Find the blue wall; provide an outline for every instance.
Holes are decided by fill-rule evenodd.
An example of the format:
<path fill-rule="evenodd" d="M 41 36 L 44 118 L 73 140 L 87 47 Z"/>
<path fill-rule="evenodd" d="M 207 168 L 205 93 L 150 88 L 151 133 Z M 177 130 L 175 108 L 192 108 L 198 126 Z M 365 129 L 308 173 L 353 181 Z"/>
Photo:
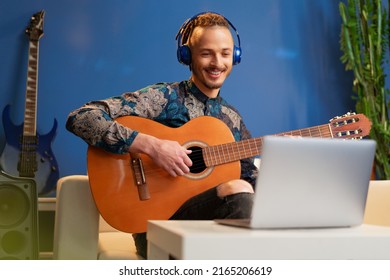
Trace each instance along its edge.
<path fill-rule="evenodd" d="M 38 104 L 38 133 L 45 134 L 52 128 L 54 117 L 59 121 L 59 127 L 52 148 L 59 164 L 61 176 L 86 173 L 86 143 L 65 130 L 66 117 L 70 111 L 90 100 L 99 99 L 129 91 L 160 81 L 174 81 L 186 79 L 190 74 L 188 68 L 176 62 L 176 32 L 185 19 L 199 12 L 211 10 L 224 14 L 236 27 L 240 34 L 243 53 L 242 63 L 234 68 L 233 73 L 222 89 L 222 95 L 241 111 L 253 136 L 258 136 L 327 123 L 330 118 L 355 109 L 351 97 L 351 87 L 352 75 L 344 70 L 339 58 L 341 54 L 339 49 L 340 20 L 337 0 L 217 0 L 212 1 L 152 0 L 113 0 L 109 1 L 83 0 L 74 1 L 70 0 L 1 0 L 0 5 L 0 110 L 11 103 L 11 118 L 16 124 L 23 121 L 25 97 L 28 39 L 24 32 L 32 14 L 42 9 L 46 10 L 44 36 L 40 41 Z M 5 143 L 3 127 L 0 128 L 0 150 Z"/>

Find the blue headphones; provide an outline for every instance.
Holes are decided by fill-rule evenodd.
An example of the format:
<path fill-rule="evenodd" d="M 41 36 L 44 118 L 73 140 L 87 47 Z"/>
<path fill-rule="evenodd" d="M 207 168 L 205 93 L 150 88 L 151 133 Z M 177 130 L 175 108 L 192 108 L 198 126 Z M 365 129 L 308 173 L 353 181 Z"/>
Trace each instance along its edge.
<path fill-rule="evenodd" d="M 203 14 L 210 13 L 208 12 L 204 12 L 196 15 L 186 20 L 181 27 L 178 32 L 176 36 L 176 39 L 178 43 L 177 52 L 177 58 L 179 62 L 185 65 L 190 65 L 191 63 L 191 53 L 190 49 L 187 45 L 183 45 L 182 39 L 183 33 L 186 29 L 189 24 L 199 16 Z M 241 58 L 242 52 L 240 45 L 240 38 L 238 32 L 234 26 L 228 19 L 224 17 L 224 18 L 229 24 L 231 28 L 235 31 L 238 41 L 238 46 L 234 45 L 233 52 L 233 65 L 237 65 L 241 62 Z M 212 12 L 215 14 L 219 15 L 223 17 L 222 15 Z"/>

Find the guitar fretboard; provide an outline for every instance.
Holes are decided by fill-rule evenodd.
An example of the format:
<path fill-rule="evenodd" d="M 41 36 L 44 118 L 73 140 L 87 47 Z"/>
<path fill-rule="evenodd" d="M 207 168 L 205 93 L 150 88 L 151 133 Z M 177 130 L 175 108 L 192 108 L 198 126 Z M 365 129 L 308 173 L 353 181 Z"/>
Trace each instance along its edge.
<path fill-rule="evenodd" d="M 24 120 L 23 135 L 28 136 L 36 136 L 36 119 L 37 99 L 38 73 L 39 45 L 39 41 L 33 41 L 31 40 L 29 44 L 29 53 L 28 62 L 27 79 L 26 92 L 25 111 Z"/>
<path fill-rule="evenodd" d="M 229 143 L 203 148 L 203 154 L 205 163 L 207 167 L 214 166 L 243 159 L 262 154 L 263 141 L 263 137 L 258 137 L 236 142 Z M 275 134 L 278 136 L 296 136 L 307 137 L 328 138 L 332 138 L 333 136 L 330 129 L 328 124 L 324 125 L 308 128 L 286 132 L 279 134 Z"/>

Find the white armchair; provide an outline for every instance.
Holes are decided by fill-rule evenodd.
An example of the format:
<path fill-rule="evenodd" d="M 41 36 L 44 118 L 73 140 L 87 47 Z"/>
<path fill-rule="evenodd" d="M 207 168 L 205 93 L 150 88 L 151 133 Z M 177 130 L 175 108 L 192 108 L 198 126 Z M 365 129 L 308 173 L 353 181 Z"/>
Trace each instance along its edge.
<path fill-rule="evenodd" d="M 390 226 L 390 180 L 374 180 L 370 182 L 370 183 L 365 212 L 364 223 L 367 224 L 371 224 L 385 226 Z"/>
<path fill-rule="evenodd" d="M 54 259 L 71 260 L 80 260 L 84 259 L 88 260 L 101 259 L 142 259 L 136 252 L 134 242 L 131 234 L 118 231 L 106 223 L 99 214 L 92 197 L 87 176 L 83 175 L 74 175 L 61 178 L 58 182 L 57 187 L 57 198 L 54 233 L 53 256 Z"/>

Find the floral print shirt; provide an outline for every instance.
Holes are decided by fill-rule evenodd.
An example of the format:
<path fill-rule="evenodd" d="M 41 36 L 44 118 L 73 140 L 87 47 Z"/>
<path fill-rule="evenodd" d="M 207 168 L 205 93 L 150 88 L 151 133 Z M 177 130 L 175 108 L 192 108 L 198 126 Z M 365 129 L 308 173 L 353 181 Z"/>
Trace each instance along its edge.
<path fill-rule="evenodd" d="M 179 82 L 167 83 L 158 83 L 133 92 L 127 92 L 121 95 L 98 101 L 92 101 L 77 109 L 69 114 L 66 125 L 67 129 L 84 140 L 90 145 L 100 147 L 111 153 L 125 154 L 139 132 L 114 121 L 117 117 L 126 116 L 137 116 L 150 119 L 170 127 L 178 127 L 199 116 L 211 116 L 222 120 L 230 129 L 236 142 L 251 138 L 251 134 L 246 127 L 239 112 L 219 95 L 215 98 L 209 98 L 200 91 L 191 80 Z M 257 175 L 257 169 L 253 163 L 253 158 L 241 159 L 241 178 L 254 185 Z"/>

